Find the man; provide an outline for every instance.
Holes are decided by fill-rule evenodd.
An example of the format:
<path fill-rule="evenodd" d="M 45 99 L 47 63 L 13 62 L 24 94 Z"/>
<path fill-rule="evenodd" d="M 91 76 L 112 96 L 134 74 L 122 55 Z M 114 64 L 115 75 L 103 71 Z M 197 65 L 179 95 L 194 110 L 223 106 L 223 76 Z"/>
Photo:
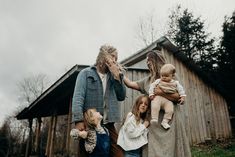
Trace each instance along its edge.
<path fill-rule="evenodd" d="M 123 82 L 123 76 L 120 70 L 118 65 L 116 64 L 117 58 L 117 50 L 112 46 L 108 45 L 104 45 L 100 47 L 100 51 L 97 57 L 95 65 L 84 69 L 78 74 L 74 91 L 73 99 L 72 104 L 72 119 L 75 124 L 75 128 L 79 130 L 84 130 L 85 128 L 83 121 L 83 112 L 90 108 L 96 108 L 103 116 L 103 122 L 105 126 L 109 131 L 111 139 L 111 147 L 110 156 L 115 157 L 122 157 L 122 151 L 119 146 L 117 146 L 116 142 L 118 134 L 114 127 L 114 123 L 120 121 L 120 107 L 117 101 L 124 101 L 126 94 L 126 90 L 125 86 Z"/>

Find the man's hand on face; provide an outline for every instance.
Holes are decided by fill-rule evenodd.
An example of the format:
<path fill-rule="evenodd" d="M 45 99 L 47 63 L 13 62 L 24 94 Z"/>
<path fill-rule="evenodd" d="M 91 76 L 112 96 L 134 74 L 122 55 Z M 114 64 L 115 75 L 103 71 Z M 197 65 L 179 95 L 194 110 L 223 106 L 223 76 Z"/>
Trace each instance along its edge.
<path fill-rule="evenodd" d="M 106 60 L 106 66 L 107 66 L 109 70 L 112 74 L 116 80 L 120 81 L 120 77 L 119 73 L 120 75 L 120 70 L 117 62 L 112 59 L 112 58 L 107 57 Z"/>

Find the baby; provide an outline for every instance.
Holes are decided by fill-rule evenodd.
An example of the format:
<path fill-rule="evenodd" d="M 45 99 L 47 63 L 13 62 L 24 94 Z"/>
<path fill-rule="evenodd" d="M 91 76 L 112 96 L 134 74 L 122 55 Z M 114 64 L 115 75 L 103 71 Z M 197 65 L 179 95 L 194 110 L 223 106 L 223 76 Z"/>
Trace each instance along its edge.
<path fill-rule="evenodd" d="M 154 94 L 154 89 L 157 85 L 164 93 L 168 94 L 179 93 L 180 97 L 179 103 L 182 104 L 185 100 L 186 95 L 182 85 L 178 82 L 179 81 L 174 80 L 175 72 L 176 72 L 175 67 L 171 64 L 164 64 L 161 69 L 160 72 L 160 79 L 155 80 L 150 86 L 149 92 L 149 96 L 151 100 L 151 116 L 152 118 L 150 122 L 151 124 L 156 123 L 158 122 L 158 118 L 160 109 L 162 109 L 165 111 L 163 119 L 161 124 L 163 128 L 168 129 L 170 128 L 169 122 L 171 119 L 174 111 L 174 107 L 173 102 L 161 96 L 155 95 Z"/>

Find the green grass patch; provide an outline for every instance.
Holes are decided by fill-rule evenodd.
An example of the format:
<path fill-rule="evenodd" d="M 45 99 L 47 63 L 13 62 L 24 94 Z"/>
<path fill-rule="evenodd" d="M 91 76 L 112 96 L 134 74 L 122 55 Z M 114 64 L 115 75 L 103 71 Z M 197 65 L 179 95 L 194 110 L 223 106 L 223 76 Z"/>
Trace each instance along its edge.
<path fill-rule="evenodd" d="M 192 157 L 235 157 L 235 141 L 225 141 L 223 142 L 219 142 L 216 144 L 203 144 L 195 146 L 192 147 Z"/>

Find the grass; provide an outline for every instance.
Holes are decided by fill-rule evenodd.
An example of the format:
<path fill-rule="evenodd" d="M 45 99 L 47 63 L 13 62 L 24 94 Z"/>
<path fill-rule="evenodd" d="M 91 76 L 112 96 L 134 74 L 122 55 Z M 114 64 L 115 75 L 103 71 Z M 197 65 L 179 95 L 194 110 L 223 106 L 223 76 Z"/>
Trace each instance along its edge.
<path fill-rule="evenodd" d="M 200 144 L 192 147 L 192 157 L 235 157 L 235 141 L 234 139 L 232 140 L 219 142 L 216 144 Z"/>

